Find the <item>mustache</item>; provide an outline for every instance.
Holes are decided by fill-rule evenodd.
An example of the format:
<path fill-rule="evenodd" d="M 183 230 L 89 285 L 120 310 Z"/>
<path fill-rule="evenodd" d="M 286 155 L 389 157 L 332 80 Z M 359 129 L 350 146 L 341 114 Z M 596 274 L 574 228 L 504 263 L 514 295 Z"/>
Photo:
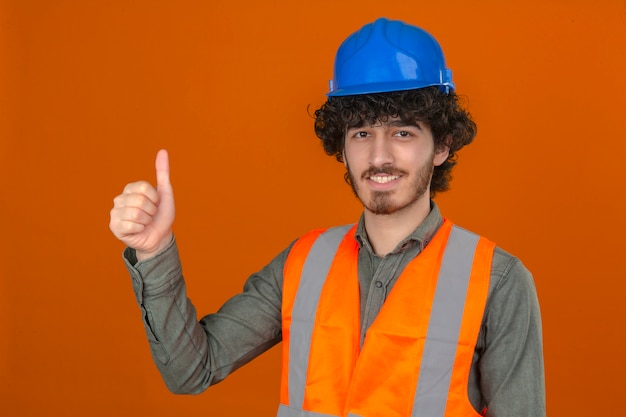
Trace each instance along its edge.
<path fill-rule="evenodd" d="M 396 176 L 407 175 L 408 173 L 393 166 L 389 165 L 384 165 L 386 166 L 378 167 L 371 166 L 361 174 L 361 179 L 366 179 L 366 178 L 378 175 L 392 175 Z"/>

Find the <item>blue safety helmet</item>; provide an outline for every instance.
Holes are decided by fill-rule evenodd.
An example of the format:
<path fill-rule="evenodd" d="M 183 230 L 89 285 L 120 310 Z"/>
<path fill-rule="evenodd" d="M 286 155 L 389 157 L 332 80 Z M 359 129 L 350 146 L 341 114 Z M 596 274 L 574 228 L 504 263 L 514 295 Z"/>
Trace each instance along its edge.
<path fill-rule="evenodd" d="M 422 29 L 402 22 L 380 18 L 374 22 L 367 24 L 344 40 L 337 52 L 335 60 L 334 79 L 330 81 L 330 91 L 327 96 L 343 96 L 416 89 L 431 86 L 439 86 L 442 91 L 449 92 L 455 88 L 452 78 L 452 71 L 446 67 L 442 49 L 434 37 Z"/>

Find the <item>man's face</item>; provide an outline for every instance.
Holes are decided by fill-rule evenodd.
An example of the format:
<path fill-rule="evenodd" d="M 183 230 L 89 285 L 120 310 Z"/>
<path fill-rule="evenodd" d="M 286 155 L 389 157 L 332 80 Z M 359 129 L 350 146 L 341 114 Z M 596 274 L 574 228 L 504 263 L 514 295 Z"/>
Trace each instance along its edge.
<path fill-rule="evenodd" d="M 448 155 L 447 148 L 435 153 L 433 137 L 430 129 L 426 124 L 419 122 L 415 125 L 408 125 L 397 119 L 390 119 L 385 122 L 347 130 L 345 139 L 344 158 L 354 193 L 363 204 L 366 210 L 379 215 L 388 215 L 404 210 L 409 210 L 419 201 L 430 198 L 430 185 L 433 169 L 445 161 Z"/>

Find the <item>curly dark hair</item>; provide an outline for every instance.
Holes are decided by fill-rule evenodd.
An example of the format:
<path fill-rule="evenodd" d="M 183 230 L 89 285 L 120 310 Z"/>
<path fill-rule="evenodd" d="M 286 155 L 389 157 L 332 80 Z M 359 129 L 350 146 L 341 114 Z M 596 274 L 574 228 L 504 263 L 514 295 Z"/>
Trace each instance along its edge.
<path fill-rule="evenodd" d="M 469 113 L 459 104 L 459 96 L 453 92 L 447 93 L 440 91 L 438 87 L 428 87 L 420 89 L 348 96 L 330 97 L 315 113 L 315 133 L 321 139 L 325 152 L 329 155 L 334 155 L 339 162 L 343 162 L 344 139 L 347 129 L 361 127 L 367 124 L 373 124 L 379 121 L 384 122 L 391 118 L 398 118 L 409 125 L 415 125 L 419 121 L 427 124 L 431 129 L 435 144 L 435 149 L 439 149 L 443 146 L 449 146 L 449 156 L 443 164 L 434 168 L 431 184 L 431 198 L 438 192 L 447 191 L 452 178 L 451 172 L 456 163 L 458 151 L 464 146 L 472 142 L 476 134 L 477 128 Z"/>

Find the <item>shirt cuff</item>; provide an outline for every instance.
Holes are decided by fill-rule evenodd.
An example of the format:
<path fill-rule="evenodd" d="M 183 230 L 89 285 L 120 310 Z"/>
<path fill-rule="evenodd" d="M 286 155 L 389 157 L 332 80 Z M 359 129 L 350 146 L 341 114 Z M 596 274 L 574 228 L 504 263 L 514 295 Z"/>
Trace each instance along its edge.
<path fill-rule="evenodd" d="M 123 257 L 126 267 L 130 274 L 133 282 L 133 288 L 137 297 L 137 301 L 141 304 L 144 297 L 161 295 L 171 289 L 178 280 L 182 279 L 182 269 L 175 238 L 173 238 L 171 243 L 167 246 L 165 250 L 151 258 L 140 261 L 137 261 L 135 250 L 131 248 L 126 248 L 123 253 Z"/>

